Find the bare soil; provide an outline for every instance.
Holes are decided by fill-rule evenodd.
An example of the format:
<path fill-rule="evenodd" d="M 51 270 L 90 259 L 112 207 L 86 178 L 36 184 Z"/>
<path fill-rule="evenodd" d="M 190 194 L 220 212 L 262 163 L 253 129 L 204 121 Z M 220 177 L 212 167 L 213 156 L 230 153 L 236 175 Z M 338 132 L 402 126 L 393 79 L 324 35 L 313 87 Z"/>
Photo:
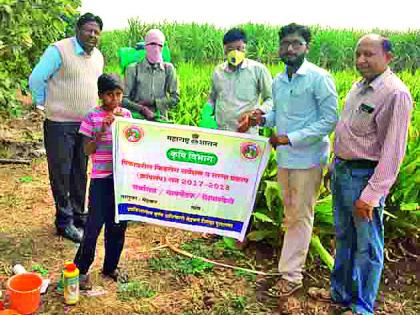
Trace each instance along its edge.
<path fill-rule="evenodd" d="M 214 260 L 247 268 L 254 268 L 268 272 L 276 272 L 277 251 L 265 243 L 251 243 L 242 251 L 225 248 L 222 240 L 205 240 L 198 234 L 146 224 L 133 223 L 129 224 L 121 265 L 129 274 L 131 283 L 135 283 L 138 287 L 127 289 L 101 277 L 100 272 L 103 259 L 103 237 L 98 242 L 96 259 L 91 272 L 94 291 L 90 292 L 94 296 L 82 295 L 80 301 L 76 306 L 68 307 L 63 302 L 63 295 L 55 290 L 64 260 L 73 259 L 77 248 L 75 244 L 56 235 L 53 222 L 55 212 L 48 179 L 47 166 L 43 152 L 41 127 L 43 122 L 39 116 L 32 114 L 26 117 L 2 122 L 0 129 L 0 157 L 11 159 L 31 159 L 30 165 L 12 164 L 0 164 L 0 255 L 0 289 L 4 289 L 6 281 L 12 274 L 11 267 L 16 263 L 21 263 L 29 270 L 36 264 L 49 271 L 47 277 L 52 280 L 48 292 L 42 296 L 42 304 L 37 314 L 198 314 L 336 314 L 335 308 L 329 303 L 312 300 L 306 293 L 310 286 L 329 288 L 329 271 L 316 260 L 309 259 L 306 267 L 304 288 L 285 300 L 268 297 L 265 291 L 277 281 L 275 277 L 253 275 L 226 268 L 216 267 L 200 270 L 205 265 L 176 253 L 167 246 L 167 241 L 177 247 Z M 420 245 L 413 240 L 401 239 L 387 243 L 388 252 L 376 314 L 420 314 L 419 290 L 420 268 L 419 260 L 401 249 L 400 244 L 412 254 L 420 255 Z"/>

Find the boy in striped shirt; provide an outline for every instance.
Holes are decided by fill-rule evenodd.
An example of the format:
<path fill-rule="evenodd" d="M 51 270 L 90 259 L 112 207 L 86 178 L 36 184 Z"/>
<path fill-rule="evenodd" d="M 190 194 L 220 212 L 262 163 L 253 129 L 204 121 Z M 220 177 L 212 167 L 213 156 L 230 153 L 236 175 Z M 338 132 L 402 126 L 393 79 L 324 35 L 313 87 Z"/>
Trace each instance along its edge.
<path fill-rule="evenodd" d="M 87 223 L 82 241 L 75 258 L 75 262 L 80 271 L 80 286 L 81 290 L 90 288 L 89 278 L 87 272 L 94 259 L 97 239 L 104 224 L 105 224 L 105 257 L 102 271 L 103 275 L 111 278 L 115 281 L 121 281 L 125 278 L 117 267 L 123 247 L 127 222 L 114 223 L 115 211 L 114 186 L 112 172 L 113 167 L 112 160 L 112 136 L 110 127 L 116 116 L 127 117 L 131 118 L 131 114 L 128 110 L 121 107 L 121 103 L 123 95 L 123 83 L 117 74 L 103 74 L 98 79 L 98 93 L 102 104 L 94 108 L 83 120 L 79 131 L 84 137 L 84 153 L 91 156 L 93 166 L 89 194 L 89 211 Z"/>

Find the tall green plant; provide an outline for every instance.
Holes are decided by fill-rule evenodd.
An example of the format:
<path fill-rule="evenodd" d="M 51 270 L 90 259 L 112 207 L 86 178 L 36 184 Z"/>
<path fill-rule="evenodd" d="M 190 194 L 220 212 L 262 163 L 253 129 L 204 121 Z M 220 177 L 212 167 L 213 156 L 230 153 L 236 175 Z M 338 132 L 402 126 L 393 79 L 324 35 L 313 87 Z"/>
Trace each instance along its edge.
<path fill-rule="evenodd" d="M 178 63 L 182 61 L 200 63 L 219 63 L 223 58 L 223 46 L 222 41 L 223 35 L 228 29 L 220 28 L 208 24 L 162 23 L 147 24 L 138 19 L 129 19 L 129 29 L 108 32 L 115 36 L 104 36 L 102 48 L 112 45 L 119 47 L 132 46 L 143 38 L 149 28 L 160 28 L 166 36 L 171 50 L 174 63 Z M 354 63 L 354 49 L 358 39 L 368 32 L 359 30 L 325 28 L 317 26 L 310 26 L 313 34 L 308 59 L 317 64 L 332 71 L 352 70 Z M 247 52 L 249 57 L 268 64 L 278 63 L 278 33 L 280 26 L 247 23 L 240 25 L 246 32 L 248 36 Z M 414 73 L 420 66 L 420 29 L 398 32 L 382 30 L 372 30 L 389 37 L 393 43 L 394 60 L 393 67 L 396 71 L 408 70 Z M 115 53 L 111 52 L 106 59 L 113 62 L 117 62 Z M 112 43 L 107 42 L 112 38 Z"/>
<path fill-rule="evenodd" d="M 415 236 L 419 234 L 420 213 L 418 209 L 419 191 L 419 139 L 420 111 L 417 105 L 420 100 L 420 74 L 407 71 L 398 74 L 410 89 L 415 103 L 413 112 L 406 156 L 402 165 L 399 176 L 388 198 L 386 221 L 386 237 L 391 238 L 396 236 L 409 235 Z M 255 207 L 252 218 L 252 224 L 248 239 L 259 241 L 266 240 L 274 246 L 278 246 L 282 230 L 283 209 L 279 186 L 276 181 L 277 167 L 274 150 L 271 155 L 257 194 Z M 197 125 L 200 111 L 208 97 L 214 64 L 186 63 L 182 62 L 176 65 L 180 86 L 181 97 L 179 105 L 170 111 L 170 116 L 175 124 Z M 314 238 L 312 242 L 312 250 L 329 264 L 331 261 L 325 250 L 334 234 L 331 194 L 322 189 L 320 199 L 317 203 L 315 211 L 314 233 L 319 239 Z M 348 91 L 359 76 L 354 70 L 346 71 L 332 72 L 339 96 L 339 106 L 341 111 L 344 104 L 344 100 Z M 282 64 L 269 65 L 270 72 L 275 76 L 285 68 Z M 116 66 L 108 65 L 107 71 L 111 69 L 115 72 Z"/>

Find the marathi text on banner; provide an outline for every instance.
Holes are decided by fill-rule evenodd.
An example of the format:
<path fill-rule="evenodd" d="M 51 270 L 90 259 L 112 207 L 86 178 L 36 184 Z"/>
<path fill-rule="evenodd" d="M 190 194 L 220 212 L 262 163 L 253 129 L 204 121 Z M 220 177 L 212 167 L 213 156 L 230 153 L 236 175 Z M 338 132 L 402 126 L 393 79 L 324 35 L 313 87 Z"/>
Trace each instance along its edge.
<path fill-rule="evenodd" d="M 141 221 L 199 232 L 213 233 L 243 240 L 253 208 L 257 188 L 269 156 L 270 148 L 266 138 L 244 134 L 185 126 L 164 124 L 132 119 L 117 118 L 113 126 L 114 177 L 116 205 L 116 221 L 123 220 Z"/>

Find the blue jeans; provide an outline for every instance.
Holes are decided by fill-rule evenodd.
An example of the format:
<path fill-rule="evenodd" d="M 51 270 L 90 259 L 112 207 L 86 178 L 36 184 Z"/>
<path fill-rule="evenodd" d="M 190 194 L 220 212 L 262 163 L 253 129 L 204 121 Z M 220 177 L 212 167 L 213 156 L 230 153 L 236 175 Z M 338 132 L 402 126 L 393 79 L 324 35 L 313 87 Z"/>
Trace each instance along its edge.
<path fill-rule="evenodd" d="M 373 314 L 375 301 L 379 287 L 383 265 L 384 235 L 383 217 L 384 197 L 381 199 L 379 207 L 374 208 L 373 218 L 371 222 L 353 215 L 354 203 L 360 196 L 367 184 L 374 171 L 374 167 L 354 165 L 346 161 L 336 160 L 332 178 L 332 185 L 334 216 L 336 236 L 336 255 L 334 267 L 331 277 L 331 294 L 334 302 L 353 308 L 353 312 L 364 314 Z"/>

